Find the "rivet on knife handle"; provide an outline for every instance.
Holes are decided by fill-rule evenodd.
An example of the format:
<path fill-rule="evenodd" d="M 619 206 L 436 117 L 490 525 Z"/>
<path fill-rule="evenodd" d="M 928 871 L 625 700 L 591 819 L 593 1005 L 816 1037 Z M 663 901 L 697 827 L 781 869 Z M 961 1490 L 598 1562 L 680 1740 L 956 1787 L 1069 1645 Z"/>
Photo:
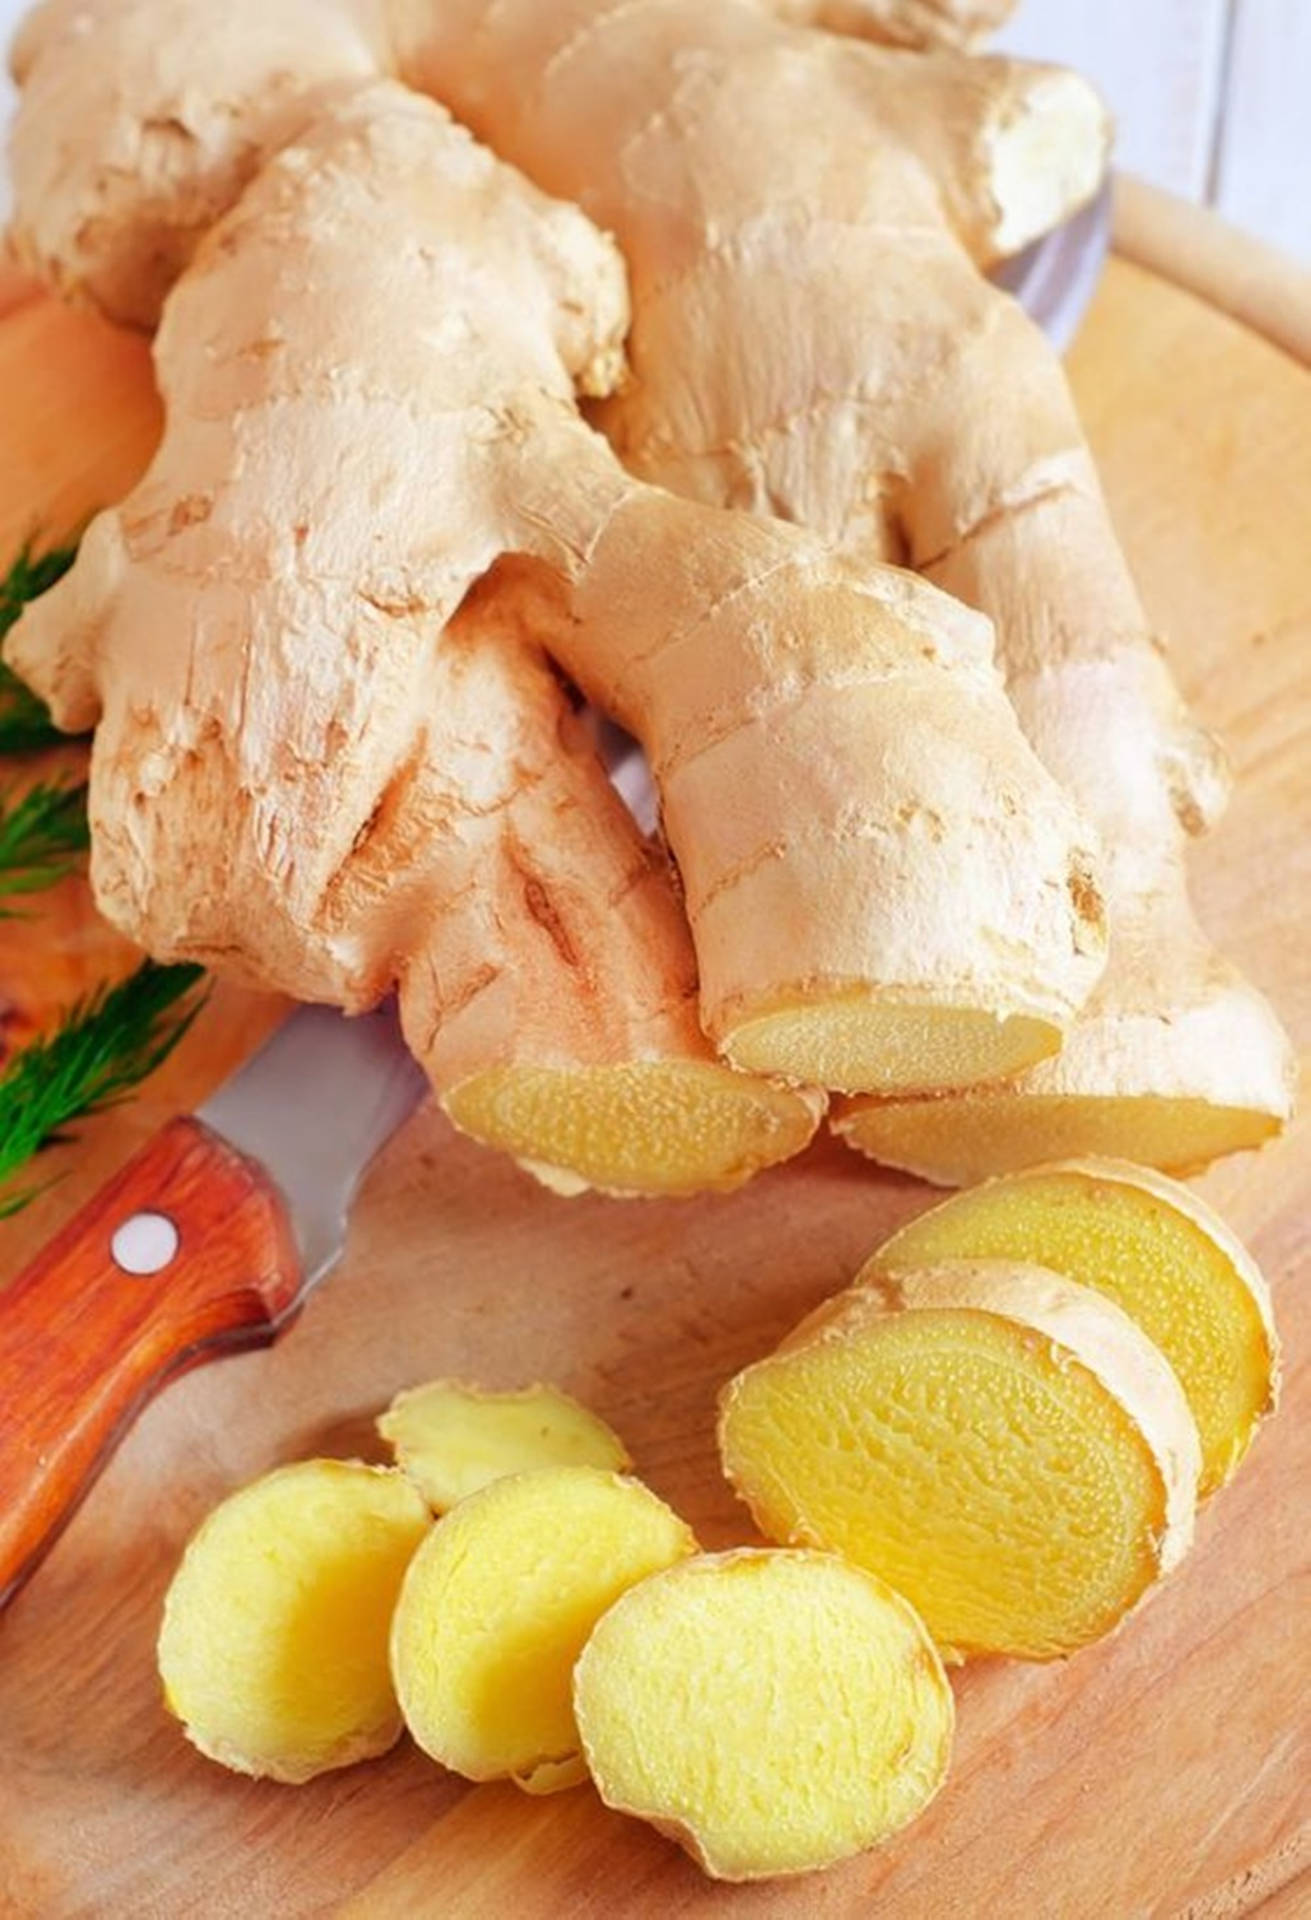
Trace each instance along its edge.
<path fill-rule="evenodd" d="M 222 1350 L 268 1341 L 297 1299 L 299 1263 L 287 1210 L 267 1175 L 194 1118 L 172 1121 L 143 1148 L 0 1295 L 0 1606 L 13 1594 L 55 1538 L 137 1413 L 166 1379 Z"/>

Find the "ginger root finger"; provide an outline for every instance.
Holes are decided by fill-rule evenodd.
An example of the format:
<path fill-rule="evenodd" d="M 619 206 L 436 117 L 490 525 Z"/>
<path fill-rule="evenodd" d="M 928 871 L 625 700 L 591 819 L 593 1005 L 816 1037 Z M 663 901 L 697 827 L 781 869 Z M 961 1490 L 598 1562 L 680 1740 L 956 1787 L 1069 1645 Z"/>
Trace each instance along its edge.
<path fill-rule="evenodd" d="M 1031 1261 L 1106 1295 L 1139 1325 L 1175 1371 L 1198 1429 L 1203 1454 L 1198 1496 L 1206 1496 L 1232 1477 L 1277 1395 L 1278 1345 L 1268 1288 L 1253 1259 L 1216 1213 L 1191 1191 L 1147 1169 L 1108 1159 L 1041 1166 L 954 1196 L 911 1221 L 874 1254 L 863 1273 L 933 1265 L 956 1258 Z"/>
<path fill-rule="evenodd" d="M 996 615 L 1011 699 L 1037 752 L 1096 824 L 1102 841 L 1111 943 L 1108 966 L 1057 1060 L 1039 1063 L 1003 1088 L 979 1090 L 935 1111 L 916 1100 L 846 1107 L 834 1123 L 847 1142 L 885 1162 L 947 1183 L 1060 1157 L 1110 1153 L 1176 1173 L 1195 1172 L 1223 1153 L 1261 1145 L 1283 1130 L 1292 1108 L 1294 1069 L 1289 1043 L 1267 1001 L 1209 945 L 1188 899 L 1185 859 L 1188 838 L 1206 831 L 1223 806 L 1228 782 L 1216 744 L 1189 720 L 1115 544 L 1109 518 L 1059 367 L 1026 375 L 1035 407 L 1000 433 L 968 423 L 932 452 L 941 491 L 921 500 L 915 538 L 932 578 Z M 1040 355 L 1027 322 L 984 288 L 958 366 L 960 396 L 984 378 L 1010 386 Z M 1012 513 L 989 517 L 988 498 L 1007 472 L 1015 495 L 1030 494 Z"/>
<path fill-rule="evenodd" d="M 936 1651 L 910 1605 L 878 1578 L 826 1554 L 745 1549 L 687 1560 L 634 1586 L 599 1619 L 574 1670 L 574 1703 L 588 1768 L 606 1804 L 650 1822 L 683 1846 L 707 1873 L 725 1880 L 749 1880 L 827 1867 L 887 1838 L 918 1816 L 944 1782 L 955 1721 L 952 1694 Z"/>
<path fill-rule="evenodd" d="M 380 70 L 384 42 L 367 9 L 348 0 L 279 0 L 279 5 L 245 9 L 235 31 L 232 8 L 174 0 L 124 7 L 111 0 L 44 0 L 26 15 L 12 44 L 8 63 L 31 111 L 13 131 L 12 165 L 26 182 L 24 214 L 11 231 L 18 257 L 74 297 L 91 299 L 111 320 L 153 328 L 167 293 L 209 228 L 234 202 L 267 156 L 295 137 L 319 101 L 348 81 L 364 82 Z M 72 155 L 68 140 L 49 138 L 58 124 L 78 143 L 94 127 L 98 161 L 85 169 Z"/>
<path fill-rule="evenodd" d="M 1061 1657 L 1112 1631 L 1190 1544 L 1201 1459 L 1197 1432 L 1176 1376 L 1140 1329 L 1108 1299 L 1042 1268 L 1011 1261 L 961 1260 L 872 1274 L 813 1313 L 773 1355 L 740 1373 L 721 1394 L 720 1445 L 725 1472 L 768 1539 L 825 1548 L 879 1573 L 910 1600 L 943 1650 L 954 1657 L 999 1653 L 1040 1660 Z"/>
<path fill-rule="evenodd" d="M 443 1513 L 490 1482 L 510 1474 L 548 1466 L 586 1466 L 623 1473 L 633 1465 L 621 1440 L 597 1415 L 557 1389 L 541 1384 L 514 1391 L 493 1392 L 450 1380 L 438 1380 L 400 1392 L 376 1423 L 379 1434 L 392 1447 L 397 1464 L 437 1513 Z"/>
<path fill-rule="evenodd" d="M 279 1468 L 222 1501 L 194 1535 L 167 1591 L 157 1651 L 166 1704 L 200 1752 L 236 1771 L 294 1784 L 388 1750 L 403 1725 L 388 1667 L 389 1624 L 407 1564 L 429 1531 L 431 1518 L 419 1492 L 398 1472 L 323 1458 Z"/>
<path fill-rule="evenodd" d="M 588 1466 L 545 1467 L 495 1480 L 459 1503 L 436 1527 L 409 1567 L 395 1612 L 391 1642 L 391 1668 L 407 1726 L 421 1748 L 440 1763 L 474 1780 L 511 1779 L 529 1792 L 552 1792 L 586 1778 L 571 1700 L 572 1669 L 597 1619 L 627 1588 L 697 1550 L 691 1531 L 641 1483 Z"/>
<path fill-rule="evenodd" d="M 976 263 L 986 268 L 1032 244 L 1094 198 L 1107 173 L 1112 137 L 1110 115 L 1092 84 L 1066 68 L 1000 57 L 942 53 L 901 58 L 898 85 L 889 84 L 888 60 L 851 48 L 853 83 L 867 85 L 871 119 L 884 139 L 894 140 L 917 158 L 939 190 L 948 227 Z"/>

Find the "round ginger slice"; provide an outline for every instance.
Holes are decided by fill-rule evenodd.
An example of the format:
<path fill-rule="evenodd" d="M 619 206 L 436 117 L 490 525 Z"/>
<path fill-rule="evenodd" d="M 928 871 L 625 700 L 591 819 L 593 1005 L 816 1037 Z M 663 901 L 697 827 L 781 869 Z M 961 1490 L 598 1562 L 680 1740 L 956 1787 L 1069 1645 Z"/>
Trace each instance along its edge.
<path fill-rule="evenodd" d="M 587 1778 L 571 1701 L 572 1668 L 596 1621 L 630 1586 L 697 1550 L 691 1531 L 658 1497 L 638 1481 L 590 1467 L 546 1467 L 496 1480 L 462 1502 L 434 1528 L 407 1572 L 392 1627 L 391 1667 L 406 1724 L 418 1745 L 440 1763 L 474 1781 L 510 1779 L 531 1793 L 555 1792 Z"/>
<path fill-rule="evenodd" d="M 385 1751 L 397 1741 L 403 1724 L 387 1665 L 391 1615 L 406 1567 L 432 1524 L 419 1492 L 399 1472 L 321 1458 L 277 1469 L 225 1499 L 206 1519 L 190 1542 L 166 1595 L 157 1656 L 166 1703 L 198 1750 L 234 1771 L 294 1784 Z"/>
<path fill-rule="evenodd" d="M 805 1872 L 834 1864 L 890 1836 L 919 1815 L 943 1782 L 955 1723 L 952 1691 L 927 1631 L 907 1601 L 874 1576 L 830 1555 L 805 1551 L 742 1549 L 689 1560 L 634 1587 L 599 1621 L 574 1671 L 575 1708 L 589 1769 L 606 1804 L 652 1823 L 680 1843 L 712 1877 L 738 1881 Z"/>
<path fill-rule="evenodd" d="M 716 1062 L 671 1058 L 569 1068 L 521 1066 L 490 1069 L 470 1077 L 442 1095 L 441 1104 L 455 1126 L 481 1142 L 505 1152 L 550 1190 L 569 1198 L 592 1189 L 617 1197 L 682 1196 L 705 1190 L 732 1191 L 764 1169 L 793 1157 L 810 1142 L 825 1108 L 824 1095 L 806 1088 L 780 1086 Z"/>
<path fill-rule="evenodd" d="M 419 1489 L 434 1512 L 443 1513 L 497 1478 L 550 1465 L 586 1465 L 621 1473 L 633 1464 L 620 1438 L 601 1419 L 567 1395 L 548 1385 L 536 1384 L 517 1391 L 489 1392 L 452 1380 L 437 1380 L 399 1394 L 376 1423 L 379 1434 L 392 1446 L 398 1466 Z"/>
<path fill-rule="evenodd" d="M 1061 1657 L 1113 1630 L 1190 1544 L 1201 1457 L 1196 1429 L 1174 1373 L 1141 1331 L 1110 1300 L 1038 1267 L 1007 1261 L 958 1261 L 875 1275 L 815 1311 L 775 1353 L 731 1380 L 721 1396 L 720 1445 L 725 1472 L 768 1539 L 827 1548 L 879 1574 L 910 1599 L 948 1658 L 1003 1653 L 1038 1660 Z"/>
<path fill-rule="evenodd" d="M 953 1196 L 902 1228 L 874 1257 L 865 1272 L 928 1265 L 955 1257 L 1033 1261 L 1110 1298 L 1140 1326 L 1176 1372 L 1198 1429 L 1203 1453 L 1199 1496 L 1210 1494 L 1232 1476 L 1277 1396 L 1278 1348 L 1268 1289 L 1252 1258 L 1217 1214 L 1191 1192 L 1161 1174 L 1120 1161 L 1090 1159 L 1038 1167 Z"/>

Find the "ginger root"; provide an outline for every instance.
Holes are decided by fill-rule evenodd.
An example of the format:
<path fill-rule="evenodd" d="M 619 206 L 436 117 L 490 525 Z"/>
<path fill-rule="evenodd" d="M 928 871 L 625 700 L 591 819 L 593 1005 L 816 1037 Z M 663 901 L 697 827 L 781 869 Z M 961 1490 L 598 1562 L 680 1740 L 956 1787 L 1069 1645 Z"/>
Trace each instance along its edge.
<path fill-rule="evenodd" d="M 902 1228 L 878 1251 L 857 1278 L 960 1258 L 1033 1262 L 1107 1296 L 1139 1325 L 1175 1371 L 1197 1426 L 1202 1447 L 1201 1497 L 1213 1492 L 1233 1475 L 1277 1396 L 1278 1346 L 1268 1289 L 1254 1261 L 1223 1221 L 1195 1194 L 1158 1174 L 1120 1162 L 1088 1160 L 1035 1168 L 953 1196 Z"/>
<path fill-rule="evenodd" d="M 880 1574 L 908 1598 L 950 1658 L 1000 1652 L 1038 1660 L 1064 1656 L 1115 1628 L 1190 1545 L 1201 1460 L 1197 1431 L 1177 1379 L 1143 1332 L 1111 1301 L 1040 1267 L 1003 1260 L 956 1260 L 918 1269 L 866 1273 L 862 1282 L 815 1311 L 773 1355 L 739 1373 L 721 1395 L 719 1434 L 724 1471 L 768 1539 L 832 1550 Z"/>
<path fill-rule="evenodd" d="M 529 1792 L 544 1793 L 575 1785 L 586 1777 L 571 1700 L 572 1667 L 598 1618 L 627 1588 L 697 1550 L 687 1526 L 641 1483 L 591 1466 L 544 1467 L 495 1480 L 461 1501 L 434 1529 L 409 1566 L 396 1609 L 391 1638 L 391 1670 L 407 1726 L 419 1746 L 439 1763 L 474 1780 L 510 1779 Z"/>
<path fill-rule="evenodd" d="M 990 664 L 987 628 L 943 596 L 899 573 L 862 579 L 811 535 L 676 501 L 627 476 L 573 403 L 614 383 L 626 310 L 616 255 L 575 210 L 547 201 L 421 98 L 384 81 L 336 100 L 260 171 L 175 285 L 155 348 L 169 424 L 151 473 L 123 506 L 94 523 L 74 572 L 11 635 L 9 656 L 70 726 L 100 722 L 92 769 L 93 877 L 104 910 L 157 954 L 185 954 L 299 994 L 361 1007 L 397 984 L 404 1029 L 455 1122 L 561 1185 L 647 1193 L 730 1185 L 805 1144 L 819 1101 L 765 1081 L 904 1089 L 973 1082 L 1052 1051 L 1102 966 L 1101 905 L 1077 815 L 1026 749 Z M 539 650 L 543 644 L 591 698 L 641 737 L 655 769 L 699 966 L 700 1028 L 741 1074 L 718 1065 L 698 1026 L 691 953 L 667 876 L 624 819 L 593 761 L 553 754 L 560 703 Z M 82 57 L 54 14 L 37 69 Z M 442 315 L 440 335 L 415 332 L 416 312 Z"/>
<path fill-rule="evenodd" d="M 277 1469 L 225 1499 L 206 1519 L 190 1542 L 166 1595 L 157 1653 L 165 1701 L 195 1748 L 232 1770 L 294 1784 L 385 1751 L 397 1741 L 403 1725 L 387 1662 L 391 1617 L 406 1567 L 430 1529 L 431 1518 L 420 1494 L 400 1473 L 357 1463 L 318 1458 Z"/>
<path fill-rule="evenodd" d="M 906 562 L 994 617 L 1010 695 L 1033 747 L 1098 828 L 1109 860 L 1110 968 L 1059 1058 L 1042 1057 L 1041 1033 L 994 1019 L 991 1049 L 977 1015 L 1026 1011 L 973 971 L 937 974 L 931 1000 L 977 1016 L 958 1041 L 932 1027 L 922 1056 L 884 989 L 925 997 L 906 950 L 829 972 L 818 996 L 795 977 L 754 983 L 761 1025 L 735 1039 L 744 1009 L 702 1003 L 708 1031 L 741 1064 L 869 1093 L 839 1121 L 848 1143 L 944 1181 L 1069 1153 L 1109 1150 L 1179 1170 L 1277 1134 L 1291 1109 L 1290 1050 L 1268 1006 L 1208 945 L 1186 899 L 1184 842 L 1215 818 L 1225 786 L 1215 751 L 1185 714 L 1122 557 L 1058 362 L 1017 309 L 976 271 L 1088 198 L 1104 172 L 1108 123 L 1092 89 L 1051 68 L 873 43 L 970 41 L 1005 11 L 1002 0 L 578 0 L 336 2 L 323 19 L 303 1 L 93 0 L 47 0 L 19 39 L 15 230 L 23 253 L 55 280 L 139 319 L 152 316 L 165 282 L 253 171 L 331 91 L 383 70 L 435 95 L 546 190 L 571 198 L 619 238 L 632 289 L 631 378 L 596 413 L 629 469 L 696 500 L 792 518 L 843 544 L 867 583 L 886 559 Z M 704 984 L 714 943 L 750 926 L 840 923 L 843 902 L 887 899 L 917 936 L 925 916 L 882 872 L 860 878 L 857 849 L 881 837 L 905 882 L 941 857 L 935 896 L 970 914 L 953 952 L 1034 953 L 1031 924 L 985 925 L 1010 895 L 1006 862 L 967 862 L 955 832 L 978 805 L 956 782 L 905 777 L 879 807 L 856 802 L 857 754 L 833 758 L 834 719 L 848 693 L 830 686 L 782 746 L 778 764 L 809 783 L 831 768 L 836 778 L 811 817 L 836 867 L 826 888 L 798 889 L 775 854 L 785 821 L 753 809 L 751 837 L 723 845 L 723 871 L 777 880 L 768 901 L 698 871 L 688 890 Z M 943 687 L 893 728 L 923 772 L 960 746 L 960 729 L 912 748 L 930 706 L 945 730 Z M 697 770 L 754 791 L 760 767 L 746 736 Z M 890 752 L 873 710 L 850 712 L 867 767 Z M 897 1086 L 872 1071 L 884 1037 L 860 1015 L 890 1011 Z M 925 1097 L 1012 1075 L 1010 1086 Z M 720 653 L 722 620 L 695 638 Z M 678 682 L 675 648 L 660 672 Z"/>
<path fill-rule="evenodd" d="M 380 1435 L 392 1447 L 397 1464 L 439 1515 L 498 1478 L 546 1466 L 586 1466 L 622 1473 L 633 1465 L 621 1440 L 598 1416 L 556 1388 L 541 1384 L 510 1392 L 487 1391 L 456 1381 L 438 1380 L 401 1392 L 375 1424 Z"/>
<path fill-rule="evenodd" d="M 827 1554 L 745 1549 L 689 1559 L 634 1586 L 599 1619 L 574 1670 L 574 1705 L 588 1767 L 606 1804 L 650 1822 L 683 1846 L 707 1873 L 725 1880 L 747 1880 L 826 1867 L 892 1835 L 920 1813 L 944 1781 L 955 1720 L 952 1695 L 937 1652 L 911 1606 L 878 1578 Z"/>

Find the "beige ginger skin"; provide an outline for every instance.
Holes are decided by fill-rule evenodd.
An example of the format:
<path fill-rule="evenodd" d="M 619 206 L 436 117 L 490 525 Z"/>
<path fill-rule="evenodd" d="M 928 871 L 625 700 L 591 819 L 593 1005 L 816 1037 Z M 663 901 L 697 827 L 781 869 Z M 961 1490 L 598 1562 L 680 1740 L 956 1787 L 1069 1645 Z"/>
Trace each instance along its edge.
<path fill-rule="evenodd" d="M 1111 854 L 1112 967 L 1067 1048 L 1006 1089 L 947 1100 L 861 1103 L 840 1122 L 852 1143 L 941 1179 L 961 1178 L 1052 1152 L 1112 1147 L 1178 1168 L 1269 1135 L 1289 1110 L 1288 1049 L 1266 1005 L 1204 942 L 1186 901 L 1183 841 L 1215 814 L 1224 789 L 1214 752 L 1184 716 L 1126 571 L 1058 368 L 1021 317 L 970 265 L 1024 239 L 1088 190 L 1100 167 L 1105 135 L 1092 97 L 1068 76 L 942 54 L 925 60 L 792 29 L 745 5 L 503 5 L 492 15 L 460 3 L 316 8 L 312 34 L 294 0 L 242 20 L 180 0 L 100 0 L 94 60 L 69 34 L 86 9 L 54 0 L 36 14 L 15 55 L 25 97 L 15 152 L 23 244 L 59 279 L 87 287 L 111 310 L 149 319 L 165 282 L 215 213 L 321 86 L 384 65 L 433 90 L 545 186 L 576 197 L 621 238 L 633 281 L 635 377 L 601 417 L 628 464 L 684 493 L 790 515 L 869 555 L 904 557 L 995 615 L 1010 692 L 1031 740 L 1100 826 Z M 823 19 L 891 38 L 967 39 L 991 23 L 989 8 L 898 6 L 891 0 Z M 750 354 L 724 354 L 749 313 Z M 789 140 L 745 137 L 750 129 L 786 123 Z M 1024 393 L 1023 405 L 980 405 L 983 394 Z M 136 174 L 104 169 L 108 154 L 131 155 Z M 1056 202 L 1033 197 L 1033 178 L 1055 181 Z M 78 142 L 53 137 L 57 122 L 83 129 Z"/>
<path fill-rule="evenodd" d="M 738 1065 L 851 1087 L 894 1069 L 916 1083 L 1052 1047 L 1100 966 L 1099 906 L 1076 816 L 1024 746 L 992 669 L 987 625 L 908 574 L 861 575 L 811 535 L 681 503 L 628 476 L 573 402 L 616 378 L 626 309 L 618 257 L 575 209 L 547 202 L 423 98 L 385 82 L 350 91 L 267 166 L 200 249 L 169 302 L 155 352 L 169 423 L 155 464 L 127 502 L 92 525 L 75 571 L 15 631 L 10 656 L 70 727 L 99 723 L 92 773 L 95 884 L 105 910 L 158 954 L 184 954 L 302 995 L 364 1007 L 396 983 L 406 1032 L 454 1119 L 560 1185 L 650 1192 L 729 1184 L 805 1143 L 817 1113 L 813 1098 L 718 1067 L 697 1026 L 692 957 L 668 880 L 581 747 L 536 644 L 541 639 L 587 693 L 641 736 L 655 769 L 700 963 L 700 1024 Z"/>
<path fill-rule="evenodd" d="M 1226 786 L 1215 748 L 1186 716 L 1123 562 L 1059 366 L 1019 311 L 976 268 L 1023 243 L 1093 189 L 1105 157 L 1106 123 L 1093 93 L 1070 75 L 945 51 L 917 55 L 793 26 L 781 14 L 891 39 L 970 42 L 1002 8 L 869 2 L 836 9 L 680 0 L 506 0 L 491 11 L 468 0 L 316 5 L 310 34 L 303 0 L 211 11 L 190 0 L 46 0 L 18 44 L 15 65 L 25 93 L 15 146 L 20 241 L 31 259 L 116 312 L 149 320 L 164 281 L 298 111 L 309 112 L 326 87 L 382 66 L 441 98 L 500 153 L 614 231 L 627 259 L 633 293 L 632 376 L 596 416 L 630 469 L 692 498 L 793 518 L 845 545 L 871 582 L 881 560 L 905 561 L 994 617 L 1010 695 L 1029 740 L 1100 830 L 1106 853 L 1112 961 L 1065 1048 L 1000 1089 L 856 1102 L 838 1124 L 852 1144 L 938 1179 L 955 1180 L 1057 1152 L 1115 1149 L 1177 1170 L 1270 1136 L 1290 1110 L 1288 1045 L 1267 1005 L 1210 947 L 1191 916 L 1183 867 L 1185 839 L 1215 818 Z M 786 1023 L 737 1057 L 801 1074 L 797 1033 Z M 852 1087 L 828 1056 L 854 1048 L 839 1022 L 816 1078 Z M 973 1053 L 976 1080 L 1018 1066 Z M 958 1051 L 953 1073 L 938 1064 L 933 1092 L 962 1081 Z M 94 55 L 76 23 L 94 18 Z"/>

